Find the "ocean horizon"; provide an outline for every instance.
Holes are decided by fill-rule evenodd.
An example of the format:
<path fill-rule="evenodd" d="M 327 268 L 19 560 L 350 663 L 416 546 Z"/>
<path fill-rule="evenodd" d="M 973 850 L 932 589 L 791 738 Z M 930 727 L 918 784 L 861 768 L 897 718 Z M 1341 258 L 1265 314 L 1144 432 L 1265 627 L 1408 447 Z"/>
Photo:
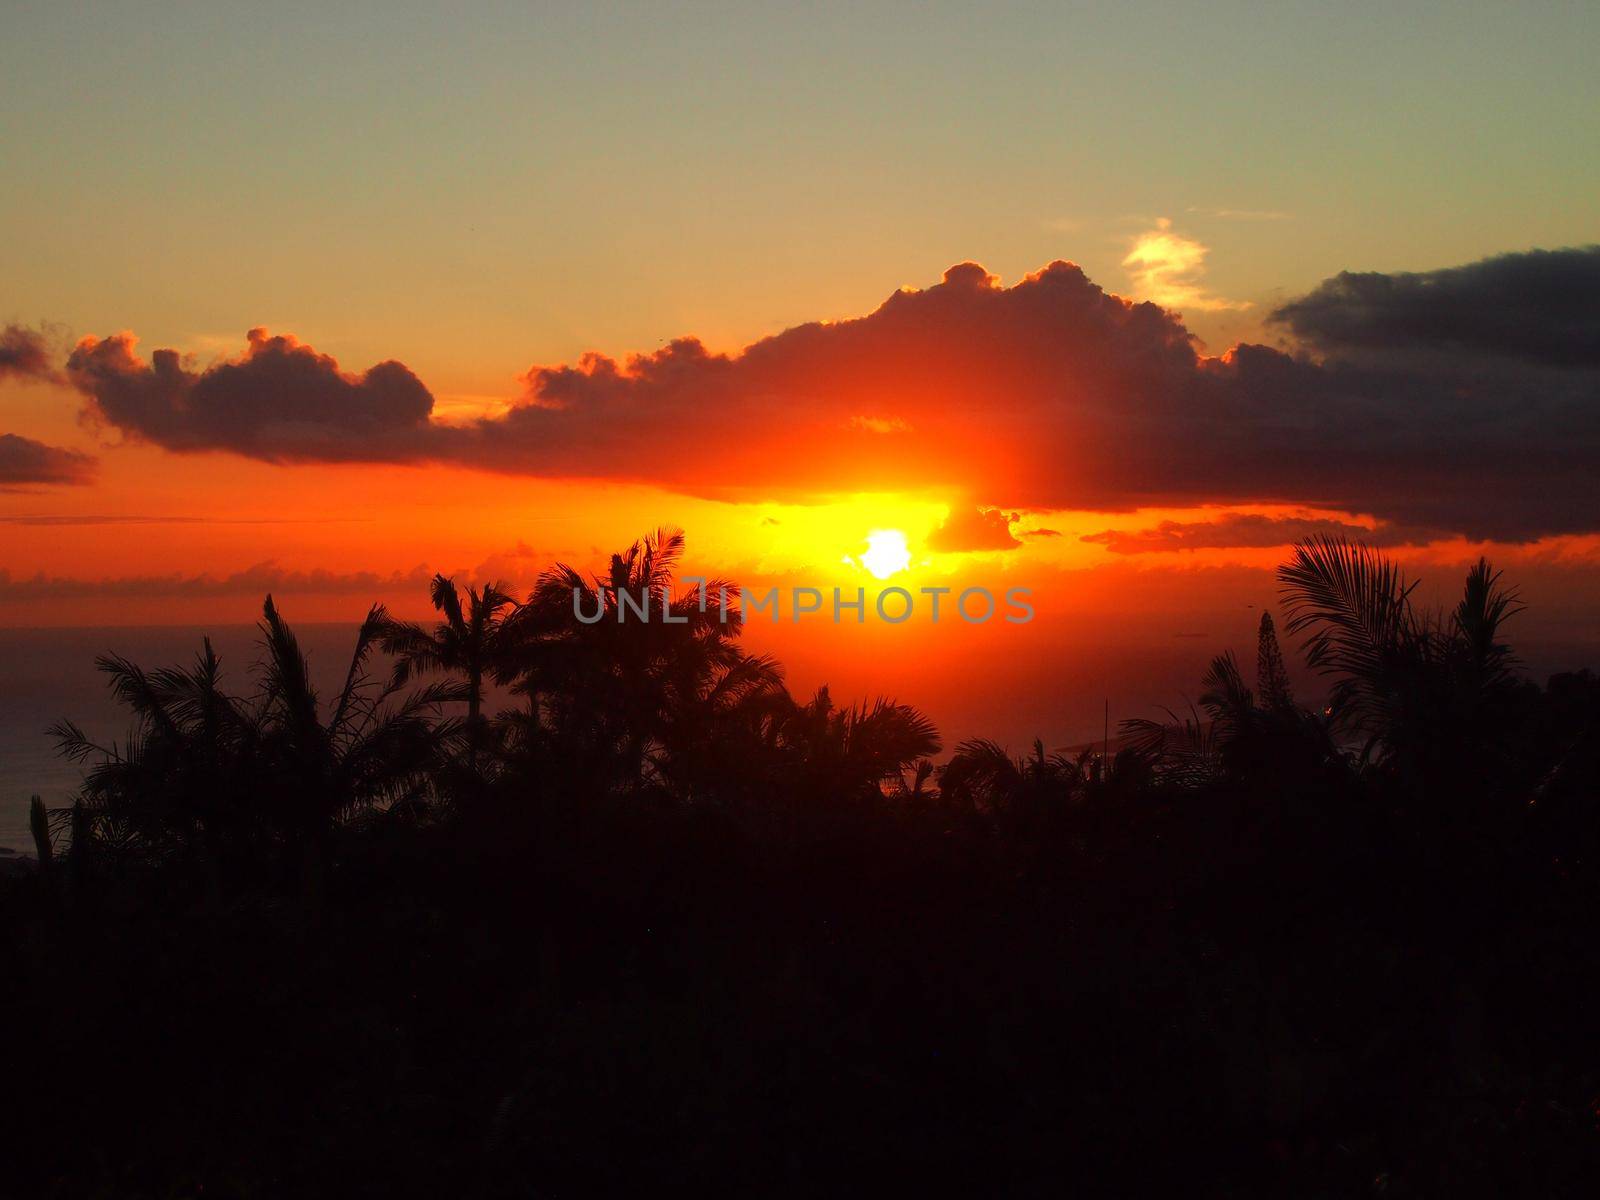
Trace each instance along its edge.
<path fill-rule="evenodd" d="M 147 669 L 191 664 L 208 635 L 221 660 L 227 688 L 235 695 L 251 694 L 250 668 L 259 658 L 259 629 L 250 623 L 209 626 L 169 625 L 0 628 L 0 661 L 7 685 L 0 693 L 0 853 L 33 854 L 28 814 L 31 796 L 39 795 L 50 809 L 68 806 L 81 783 L 84 767 L 61 756 L 48 730 L 57 722 L 70 719 L 99 744 L 124 743 L 132 730 L 131 714 L 116 702 L 95 659 L 115 653 Z M 1233 641 L 1235 653 L 1253 653 L 1253 646 L 1237 639 L 1184 639 L 1107 641 L 1071 654 L 1071 672 L 1053 701 L 1054 715 L 1039 720 L 1005 708 L 1005 687 L 928 704 L 912 690 L 896 696 L 926 710 L 944 735 L 945 755 L 965 736 L 994 736 L 1020 753 L 1038 736 L 1053 750 L 1098 741 L 1102 734 L 1102 707 L 1109 691 L 1112 735 L 1124 717 L 1159 715 L 1163 705 L 1182 710 L 1195 695 L 1203 662 Z M 357 626 L 356 622 L 297 623 L 294 630 L 310 663 L 314 685 L 323 697 L 342 686 Z M 1525 676 L 1540 682 L 1556 671 L 1600 668 L 1600 639 L 1519 640 Z M 832 678 L 836 701 L 859 700 L 846 664 L 836 674 L 814 668 L 787 681 L 797 696 Z M 490 712 L 508 706 L 507 696 L 490 693 Z M 375 659 L 369 669 L 375 676 L 385 670 Z"/>

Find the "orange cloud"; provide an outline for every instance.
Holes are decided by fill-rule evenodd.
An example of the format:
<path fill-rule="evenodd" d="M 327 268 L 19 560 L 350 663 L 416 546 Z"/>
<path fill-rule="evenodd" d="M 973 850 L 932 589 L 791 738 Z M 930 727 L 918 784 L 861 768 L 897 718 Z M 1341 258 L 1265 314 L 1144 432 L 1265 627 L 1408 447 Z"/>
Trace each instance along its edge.
<path fill-rule="evenodd" d="M 1170 553 L 1185 550 L 1285 547 L 1316 535 L 1345 536 L 1378 546 L 1419 545 L 1441 536 L 1440 531 L 1381 525 L 1374 527 L 1332 518 L 1286 517 L 1234 513 L 1203 521 L 1165 520 L 1150 528 L 1129 530 L 1111 529 L 1080 537 L 1081 542 L 1103 545 L 1114 554 Z"/>
<path fill-rule="evenodd" d="M 974 552 L 1015 549 L 1023 544 L 1012 534 L 1011 526 L 1021 515 L 996 509 L 961 508 L 952 511 L 946 519 L 930 533 L 926 543 L 930 550 L 947 553 Z"/>
<path fill-rule="evenodd" d="M 1451 310 L 1427 320 L 1409 296 L 1376 306 L 1382 283 L 1320 290 L 1274 315 L 1322 349 L 1323 361 L 1251 344 L 1205 359 L 1173 312 L 1106 293 L 1073 264 L 1058 261 L 1008 287 L 975 263 L 957 264 L 932 288 L 898 291 L 865 317 L 797 326 L 732 353 L 716 353 L 691 336 L 621 361 L 599 354 L 527 372 L 525 394 L 506 413 L 441 422 L 430 391 L 398 361 L 353 374 L 295 339 L 252 331 L 243 356 L 198 369 L 167 349 L 142 362 L 129 335 L 83 341 L 67 365 L 95 418 L 173 451 L 226 450 L 270 461 L 443 462 L 514 474 L 643 481 L 685 494 L 746 500 L 815 498 L 843 492 L 941 491 L 968 496 L 985 508 L 1107 510 L 1216 504 L 1291 505 L 1370 513 L 1395 524 L 1512 541 L 1596 528 L 1592 476 L 1600 451 L 1600 366 L 1564 348 L 1595 338 L 1599 317 L 1570 298 L 1600 291 L 1600 256 L 1569 250 L 1554 256 L 1512 256 L 1516 271 L 1473 271 Z M 1168 283 L 1190 278 L 1204 251 L 1166 229 L 1137 261 Z M 1566 314 L 1554 357 L 1520 332 L 1554 312 Z M 1375 326 L 1384 332 L 1382 358 L 1354 352 L 1373 342 Z M 1516 356 L 1474 353 L 1471 345 L 1523 347 Z"/>

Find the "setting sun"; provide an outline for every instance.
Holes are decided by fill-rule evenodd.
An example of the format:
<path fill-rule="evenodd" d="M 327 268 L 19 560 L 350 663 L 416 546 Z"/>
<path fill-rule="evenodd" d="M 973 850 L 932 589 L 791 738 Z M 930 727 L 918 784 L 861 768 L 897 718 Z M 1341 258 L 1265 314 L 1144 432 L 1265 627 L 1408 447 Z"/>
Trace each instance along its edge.
<path fill-rule="evenodd" d="M 881 580 L 906 569 L 910 565 L 911 557 L 904 532 L 897 530 L 874 530 L 866 537 L 868 548 L 860 557 L 860 563 L 875 577 Z"/>

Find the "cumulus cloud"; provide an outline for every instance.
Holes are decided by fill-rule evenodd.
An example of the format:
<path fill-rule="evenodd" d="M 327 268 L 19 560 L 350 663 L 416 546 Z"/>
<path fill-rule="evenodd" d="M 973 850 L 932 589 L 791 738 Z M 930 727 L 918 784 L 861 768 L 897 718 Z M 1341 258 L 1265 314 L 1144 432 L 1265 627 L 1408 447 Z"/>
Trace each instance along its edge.
<path fill-rule="evenodd" d="M 48 345 L 42 333 L 16 324 L 9 324 L 0 328 L 0 382 L 8 379 L 52 379 L 55 374 Z"/>
<path fill-rule="evenodd" d="M 443 435 L 429 420 L 434 399 L 420 381 L 399 362 L 383 362 L 356 376 L 339 371 L 336 361 L 289 336 L 272 336 L 259 327 L 248 332 L 245 354 L 196 373 L 172 350 L 156 350 L 147 364 L 135 354 L 136 339 L 126 332 L 102 339 L 84 338 L 66 363 L 69 377 L 91 397 L 91 415 L 127 433 L 177 451 L 225 449 L 272 461 L 416 458 L 424 453 L 428 440 Z"/>
<path fill-rule="evenodd" d="M 643 481 L 697 495 L 753 501 L 911 488 L 958 489 L 986 508 L 1105 511 L 1197 504 L 1286 504 L 1374 515 L 1393 524 L 1513 540 L 1600 528 L 1592 484 L 1600 452 L 1600 367 L 1580 351 L 1600 340 L 1592 290 L 1574 298 L 1573 266 L 1593 256 L 1583 251 L 1519 256 L 1458 269 L 1446 323 L 1423 324 L 1407 307 L 1371 303 L 1372 286 L 1331 281 L 1280 311 L 1282 324 L 1320 358 L 1249 344 L 1207 359 L 1173 312 L 1106 293 L 1073 264 L 1059 261 L 1007 287 L 974 262 L 953 266 L 934 287 L 900 291 L 863 318 L 798 326 L 724 355 L 689 337 L 623 361 L 597 354 L 527 372 L 524 393 L 506 413 L 448 425 L 432 418 L 432 395 L 403 365 L 387 362 L 356 376 L 293 338 L 252 334 L 243 357 L 201 368 L 163 350 L 142 361 L 127 334 L 81 343 L 69 365 L 94 417 L 172 450 L 224 449 L 271 460 L 454 462 L 509 473 Z M 1378 359 L 1346 351 L 1373 338 L 1391 311 L 1399 331 Z M 1562 313 L 1559 336 L 1530 335 L 1533 314 Z M 1442 347 L 1472 343 L 1500 347 L 1493 356 L 1440 353 Z M 860 416 L 905 423 L 880 432 Z"/>
<path fill-rule="evenodd" d="M 1424 543 L 1438 536 L 1439 532 L 1382 525 L 1375 528 L 1330 518 L 1272 517 L 1260 514 L 1228 514 L 1212 520 L 1187 522 L 1168 520 L 1146 529 L 1122 530 L 1110 529 L 1081 537 L 1081 542 L 1104 545 L 1110 552 L 1122 555 L 1171 552 L 1211 548 L 1269 548 L 1289 545 L 1316 535 L 1344 536 L 1378 546 L 1411 545 Z"/>
<path fill-rule="evenodd" d="M 1269 319 L 1288 328 L 1300 340 L 1328 354 L 1439 352 L 1454 356 L 1503 358 L 1521 363 L 1570 368 L 1600 368 L 1600 244 L 1584 247 L 1493 256 L 1468 265 L 1420 273 L 1342 273 L 1272 313 Z"/>
<path fill-rule="evenodd" d="M 15 434 L 0 434 L 0 491 L 12 490 L 21 486 L 39 484 L 85 484 L 92 478 L 96 462 L 93 457 L 76 451 L 53 446 Z"/>
<path fill-rule="evenodd" d="M 944 521 L 931 532 L 927 539 L 928 548 L 937 552 L 950 553 L 974 552 L 1015 549 L 1022 544 L 1011 532 L 1010 525 L 1021 518 L 1017 512 L 1008 513 L 998 509 L 958 508 L 952 510 Z"/>

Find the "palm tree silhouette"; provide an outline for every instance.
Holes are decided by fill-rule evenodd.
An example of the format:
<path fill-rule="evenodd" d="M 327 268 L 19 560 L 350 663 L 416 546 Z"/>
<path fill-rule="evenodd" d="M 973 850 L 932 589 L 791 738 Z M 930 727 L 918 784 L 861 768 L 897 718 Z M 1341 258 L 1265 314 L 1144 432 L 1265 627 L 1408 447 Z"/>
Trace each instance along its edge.
<path fill-rule="evenodd" d="M 590 577 L 560 562 L 541 576 L 526 602 L 503 623 L 499 678 L 527 700 L 527 710 L 512 719 L 516 743 L 549 759 L 555 746 L 565 760 L 585 762 L 595 784 L 606 790 L 668 783 L 669 763 L 675 763 L 679 781 L 702 773 L 687 763 L 742 711 L 766 705 L 781 690 L 781 668 L 770 657 L 749 655 L 741 647 L 742 614 L 736 603 L 723 600 L 738 590 L 724 580 L 710 580 L 684 595 L 673 597 L 674 572 L 686 544 L 681 529 L 661 528 L 612 557 L 606 575 Z"/>
<path fill-rule="evenodd" d="M 1289 770 L 1317 771 L 1340 756 L 1325 715 L 1306 711 L 1295 703 L 1271 614 L 1264 612 L 1258 627 L 1256 688 L 1251 691 L 1231 650 L 1214 657 L 1201 681 L 1202 693 L 1184 716 L 1167 709 L 1165 721 L 1136 718 L 1123 722 L 1122 731 L 1130 737 L 1129 749 L 1147 762 L 1163 782 L 1189 788 L 1204 787 L 1226 780 L 1264 779 Z"/>
<path fill-rule="evenodd" d="M 429 630 L 418 624 L 388 619 L 382 625 L 378 639 L 379 649 L 395 658 L 390 686 L 401 687 L 416 675 L 439 671 L 457 674 L 464 678 L 467 709 L 466 730 L 469 769 L 474 769 L 488 724 L 482 712 L 486 683 L 500 663 L 504 614 L 517 605 L 499 582 L 468 588 L 465 606 L 453 579 L 437 573 L 430 586 L 430 601 L 443 618 Z"/>
<path fill-rule="evenodd" d="M 62 754 L 89 766 L 73 817 L 75 844 L 82 833 L 115 844 L 144 846 L 163 854 L 238 853 L 259 840 L 266 814 L 266 773 L 261 756 L 262 715 L 222 691 L 221 663 L 208 637 L 192 667 L 146 670 L 119 655 L 101 655 L 95 664 L 107 677 L 113 696 L 135 714 L 136 726 L 123 746 L 93 743 L 72 721 L 61 721 L 50 730 Z"/>
<path fill-rule="evenodd" d="M 222 688 L 221 664 L 208 639 L 192 668 L 147 671 L 113 654 L 97 660 L 115 695 L 136 716 L 135 730 L 124 745 L 99 746 L 68 720 L 52 728 L 63 755 L 91 765 L 72 813 L 73 853 L 86 852 L 91 841 L 161 858 L 202 854 L 211 861 L 257 862 L 275 847 L 300 858 L 312 893 L 334 828 L 364 812 L 401 806 L 431 791 L 443 749 L 458 736 L 458 722 L 439 718 L 441 706 L 467 699 L 460 684 L 439 684 L 396 698 L 400 684 L 379 685 L 366 676 L 366 662 L 390 620 L 382 606 L 374 606 L 360 628 L 345 679 L 326 717 L 296 637 L 268 595 L 261 624 L 263 656 L 254 669 L 258 695 L 248 702 L 229 695 Z"/>
<path fill-rule="evenodd" d="M 382 605 L 374 605 L 359 630 L 345 680 L 325 721 L 311 681 L 309 664 L 294 635 L 268 595 L 261 627 L 267 660 L 259 672 L 264 690 L 263 709 L 267 752 L 277 775 L 291 785 L 296 813 L 290 827 L 300 836 L 320 840 L 338 822 L 355 812 L 398 804 L 419 797 L 430 784 L 429 770 L 438 765 L 437 750 L 458 732 L 455 722 L 434 720 L 441 706 L 468 699 L 460 684 L 434 684 L 394 701 L 403 683 L 376 684 L 366 673 L 366 663 L 391 621 Z"/>
<path fill-rule="evenodd" d="M 1047 753 L 1041 739 L 1035 739 L 1030 756 L 1015 758 L 1002 746 L 991 739 L 977 738 L 962 742 L 940 773 L 941 796 L 992 814 L 1013 813 L 1048 805 L 1064 804 L 1081 794 L 1084 781 L 1082 763 L 1059 753 Z"/>
<path fill-rule="evenodd" d="M 938 753 L 942 743 L 932 722 L 915 708 L 882 697 L 844 709 L 836 707 L 825 685 L 805 704 L 790 703 L 774 722 L 775 744 L 795 756 L 816 794 L 851 799 L 882 798 L 884 784 L 900 781 L 904 770 Z"/>
<path fill-rule="evenodd" d="M 1406 581 L 1393 561 L 1361 544 L 1321 535 L 1295 547 L 1292 559 L 1277 571 L 1292 634 L 1302 634 L 1308 665 L 1331 678 L 1331 713 L 1339 727 L 1364 740 L 1363 758 L 1419 781 L 1457 773 L 1499 736 L 1499 713 L 1515 682 L 1516 658 L 1501 639 L 1504 624 L 1521 610 L 1517 595 L 1499 585 L 1501 576 L 1481 557 L 1466 577 L 1462 599 L 1448 614 L 1420 609 L 1412 602 L 1416 583 Z"/>
<path fill-rule="evenodd" d="M 1295 703 L 1270 614 L 1263 614 L 1258 633 L 1256 690 L 1247 687 L 1231 651 L 1215 657 L 1203 680 L 1199 706 L 1182 717 L 1167 709 L 1167 721 L 1136 719 L 1122 724 L 1131 746 L 1166 781 L 1193 788 L 1225 780 L 1275 786 L 1286 775 L 1327 781 L 1372 767 L 1435 803 L 1454 793 L 1484 790 L 1465 784 L 1476 773 L 1508 766 L 1496 758 L 1516 680 L 1516 658 L 1502 640 L 1503 624 L 1521 610 L 1516 594 L 1500 587 L 1500 574 L 1481 558 L 1467 576 L 1462 598 L 1448 613 L 1423 610 L 1412 601 L 1416 583 L 1407 581 L 1393 561 L 1361 543 L 1322 535 L 1299 544 L 1278 573 L 1290 634 L 1299 634 L 1308 665 L 1331 680 L 1328 707 L 1314 712 Z"/>

